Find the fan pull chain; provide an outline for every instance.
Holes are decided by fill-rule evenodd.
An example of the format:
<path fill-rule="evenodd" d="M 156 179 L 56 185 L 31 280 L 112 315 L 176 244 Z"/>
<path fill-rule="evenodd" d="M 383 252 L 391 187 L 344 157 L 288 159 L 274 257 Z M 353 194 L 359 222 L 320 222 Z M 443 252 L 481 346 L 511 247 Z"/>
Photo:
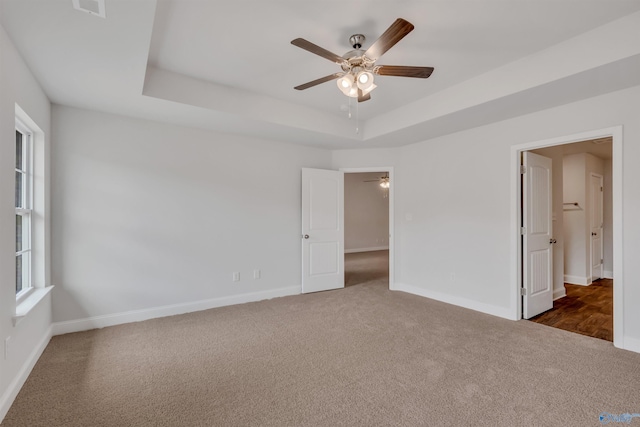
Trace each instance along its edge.
<path fill-rule="evenodd" d="M 359 134 L 359 103 L 360 102 L 356 101 L 356 134 Z"/>

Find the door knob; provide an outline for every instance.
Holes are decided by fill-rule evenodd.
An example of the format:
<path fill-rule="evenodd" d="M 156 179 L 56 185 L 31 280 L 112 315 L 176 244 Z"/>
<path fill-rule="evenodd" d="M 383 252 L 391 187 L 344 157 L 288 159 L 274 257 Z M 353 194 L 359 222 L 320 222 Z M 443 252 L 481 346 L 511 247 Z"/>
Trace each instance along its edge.
<path fill-rule="evenodd" d="M 591 235 L 593 236 L 597 236 L 597 233 L 596 232 L 592 232 Z"/>
<path fill-rule="evenodd" d="M 549 243 L 552 244 L 558 243 L 557 242 L 557 240 L 555 239 L 550 239 Z"/>
<path fill-rule="evenodd" d="M 305 238 L 303 239 L 309 239 L 309 235 L 307 234 L 306 233 L 303 237 Z"/>

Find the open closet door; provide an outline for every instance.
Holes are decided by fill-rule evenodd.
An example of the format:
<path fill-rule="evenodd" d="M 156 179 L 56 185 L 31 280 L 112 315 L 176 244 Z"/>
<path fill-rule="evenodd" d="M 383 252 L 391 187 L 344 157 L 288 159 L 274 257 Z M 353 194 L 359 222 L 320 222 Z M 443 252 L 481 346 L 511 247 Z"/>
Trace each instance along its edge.
<path fill-rule="evenodd" d="M 603 188 L 603 176 L 592 173 L 590 177 L 590 207 L 591 211 L 590 216 L 590 230 L 591 234 L 590 238 L 591 246 L 591 280 L 594 281 L 603 277 Z"/>
<path fill-rule="evenodd" d="M 338 171 L 302 168 L 302 292 L 307 293 L 340 288 L 344 288 L 344 172 Z"/>
<path fill-rule="evenodd" d="M 523 158 L 524 172 L 522 180 L 522 205 L 523 227 L 522 233 L 523 261 L 523 318 L 528 319 L 552 308 L 553 304 L 553 249 L 552 222 L 552 159 L 528 152 L 523 152 Z"/>

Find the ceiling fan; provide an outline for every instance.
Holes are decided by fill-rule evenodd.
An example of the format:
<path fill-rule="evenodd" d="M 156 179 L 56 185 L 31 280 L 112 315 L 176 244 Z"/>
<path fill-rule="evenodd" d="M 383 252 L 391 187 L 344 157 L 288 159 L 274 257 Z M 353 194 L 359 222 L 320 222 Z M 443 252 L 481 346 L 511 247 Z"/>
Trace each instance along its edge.
<path fill-rule="evenodd" d="M 371 97 L 370 93 L 376 86 L 374 82 L 374 75 L 422 78 L 428 78 L 435 68 L 429 67 L 382 65 L 376 65 L 376 61 L 392 47 L 414 29 L 414 25 L 399 17 L 365 52 L 361 49 L 366 37 L 361 34 L 352 35 L 349 40 L 354 50 L 348 52 L 342 56 L 337 55 L 302 38 L 292 39 L 291 44 L 332 61 L 341 66 L 342 71 L 306 83 L 295 87 L 296 90 L 304 90 L 322 83 L 337 79 L 338 88 L 348 97 L 357 98 L 358 102 L 368 101 Z"/>
<path fill-rule="evenodd" d="M 390 184 L 388 172 L 383 176 L 378 179 L 370 180 L 365 180 L 362 182 L 379 182 L 380 187 L 387 189 L 389 188 Z"/>

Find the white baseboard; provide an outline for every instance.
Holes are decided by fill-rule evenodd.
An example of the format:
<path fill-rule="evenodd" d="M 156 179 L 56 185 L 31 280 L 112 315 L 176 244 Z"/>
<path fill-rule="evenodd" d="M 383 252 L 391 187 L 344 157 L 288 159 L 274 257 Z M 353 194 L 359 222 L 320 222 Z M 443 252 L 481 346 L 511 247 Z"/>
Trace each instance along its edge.
<path fill-rule="evenodd" d="M 514 320 L 513 310 L 509 308 L 499 307 L 483 303 L 468 299 L 428 290 L 411 285 L 400 283 L 395 283 L 394 290 L 401 291 L 428 298 L 454 305 L 503 318 Z"/>
<path fill-rule="evenodd" d="M 623 349 L 630 351 L 637 352 L 635 353 L 640 353 L 640 339 L 631 338 L 627 337 L 623 337 Z"/>
<path fill-rule="evenodd" d="M 591 284 L 592 281 L 587 277 L 576 276 L 570 275 L 564 275 L 564 282 L 566 283 L 585 286 Z"/>
<path fill-rule="evenodd" d="M 613 272 L 611 271 L 604 270 L 603 273 L 604 278 L 607 279 L 614 279 Z"/>
<path fill-rule="evenodd" d="M 554 301 L 558 299 L 566 296 L 566 290 L 564 287 L 561 289 L 555 289 L 553 292 L 553 299 Z"/>
<path fill-rule="evenodd" d="M 5 417 L 18 394 L 49 342 L 52 336 L 52 327 L 49 327 L 40 341 L 31 353 L 5 392 L 0 399 L 0 424 Z"/>
<path fill-rule="evenodd" d="M 283 296 L 296 295 L 301 293 L 301 287 L 296 286 L 243 294 L 200 301 L 157 307 L 153 308 L 99 316 L 69 321 L 57 322 L 52 325 L 52 335 L 59 335 L 70 333 L 147 320 L 157 318 L 182 314 L 226 306 L 269 299 Z"/>
<path fill-rule="evenodd" d="M 344 253 L 351 253 L 368 252 L 372 251 L 389 250 L 389 246 L 388 245 L 386 246 L 381 246 L 364 248 L 346 249 L 345 248 Z"/>

